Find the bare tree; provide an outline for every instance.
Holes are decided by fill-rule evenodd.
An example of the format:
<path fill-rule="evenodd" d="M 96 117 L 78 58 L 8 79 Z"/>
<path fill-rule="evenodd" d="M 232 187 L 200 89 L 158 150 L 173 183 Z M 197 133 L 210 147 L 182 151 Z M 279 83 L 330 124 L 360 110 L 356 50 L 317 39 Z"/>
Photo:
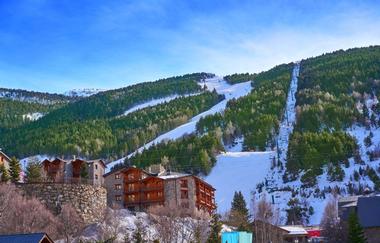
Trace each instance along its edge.
<path fill-rule="evenodd" d="M 59 220 L 61 225 L 60 230 L 62 234 L 63 234 L 65 238 L 67 243 L 71 242 L 71 237 L 75 236 L 79 233 L 81 232 L 84 227 L 84 223 L 82 219 L 78 214 L 74 208 L 69 204 L 64 204 L 60 213 L 58 216 L 58 220 Z"/>
<path fill-rule="evenodd" d="M 104 214 L 104 217 L 103 222 L 100 227 L 100 232 L 101 240 L 106 241 L 112 241 L 116 239 L 121 227 L 121 223 L 118 219 L 118 215 L 116 211 L 111 209 L 112 208 L 107 208 Z"/>
<path fill-rule="evenodd" d="M 346 242 L 347 238 L 347 226 L 342 222 L 340 220 L 338 216 L 337 199 L 337 198 L 335 194 L 334 196 L 330 198 L 325 207 L 323 215 L 320 223 L 322 230 L 322 235 L 326 237 L 332 242 Z"/>
<path fill-rule="evenodd" d="M 271 202 L 266 199 L 266 194 L 263 194 L 263 195 L 256 203 L 255 196 L 252 192 L 252 201 L 251 199 L 252 205 L 251 205 L 253 212 L 254 220 L 258 220 L 275 225 L 278 225 L 280 222 L 279 211 Z"/>
<path fill-rule="evenodd" d="M 45 232 L 53 238 L 57 238 L 59 231 L 59 223 L 54 215 L 40 202 L 34 198 L 29 199 L 22 196 L 13 185 L 0 185 L 0 233 L 6 234 L 15 233 L 22 233 Z"/>

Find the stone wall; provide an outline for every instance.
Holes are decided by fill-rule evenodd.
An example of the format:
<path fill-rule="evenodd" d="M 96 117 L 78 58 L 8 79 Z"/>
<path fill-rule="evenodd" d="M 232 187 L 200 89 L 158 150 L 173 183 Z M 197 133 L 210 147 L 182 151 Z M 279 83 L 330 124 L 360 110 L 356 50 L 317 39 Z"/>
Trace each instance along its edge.
<path fill-rule="evenodd" d="M 61 206 L 66 203 L 70 203 L 87 224 L 94 223 L 100 221 L 103 217 L 104 212 L 107 206 L 107 192 L 105 188 L 81 184 L 65 184 L 43 183 L 33 183 L 29 184 L 17 184 L 17 188 L 21 189 L 21 193 L 28 196 L 34 196 L 47 206 L 52 212 L 56 214 L 59 213 Z"/>

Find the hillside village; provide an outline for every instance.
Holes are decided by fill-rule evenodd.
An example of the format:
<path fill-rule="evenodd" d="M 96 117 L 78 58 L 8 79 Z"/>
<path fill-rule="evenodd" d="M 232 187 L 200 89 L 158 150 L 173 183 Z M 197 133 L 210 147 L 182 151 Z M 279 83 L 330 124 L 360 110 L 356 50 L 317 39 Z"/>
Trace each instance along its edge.
<path fill-rule="evenodd" d="M 52 242 L 229 242 L 239 238 L 244 242 L 346 242 L 351 237 L 377 243 L 380 236 L 380 209 L 378 144 L 380 140 L 377 92 L 379 88 L 377 80 L 369 79 L 368 87 L 373 93 L 356 94 L 355 110 L 342 110 L 350 119 L 344 127 L 345 133 L 338 133 L 341 120 L 330 121 L 333 117 L 326 117 L 313 123 L 303 123 L 303 116 L 313 105 L 302 106 L 304 92 L 312 92 L 304 87 L 305 74 L 311 59 L 277 67 L 270 71 L 248 77 L 244 74 L 223 78 L 210 75 L 204 76 L 198 84 L 203 86 L 203 92 L 210 92 L 216 99 L 213 106 L 150 141 L 129 154 L 115 160 L 109 158 L 87 159 L 83 154 L 59 156 L 45 155 L 30 156 L 19 160 L 6 154 L 6 150 L 0 150 L 0 196 L 2 203 L 0 218 L 2 237 L 40 237 Z M 284 106 L 273 125 L 264 148 L 260 148 L 259 138 L 255 131 L 237 131 L 240 119 L 229 123 L 221 132 L 222 120 L 229 116 L 232 108 L 238 101 L 255 97 L 255 92 L 271 92 L 266 80 L 283 84 L 284 90 L 278 93 Z M 159 98 L 138 104 L 127 111 L 127 117 L 160 107 L 178 103 L 182 99 L 196 98 L 198 94 L 185 96 Z M 353 49 L 346 52 L 338 52 L 319 57 L 337 59 L 350 53 L 354 56 L 371 50 L 378 51 L 377 46 L 367 49 Z M 324 126 L 331 126 L 331 130 L 313 135 L 313 127 L 318 122 Z M 298 139 L 305 135 L 316 137 L 303 139 L 308 145 L 300 155 Z M 200 145 L 200 153 L 195 156 L 188 149 Z M 310 163 L 311 169 L 302 172 L 302 167 L 305 162 Z M 311 163 L 325 161 L 327 156 L 330 163 L 316 165 Z M 317 99 L 338 100 L 325 95 Z M 254 147 L 246 140 L 252 136 Z M 319 100 L 319 109 L 327 103 Z M 248 78 L 257 79 L 252 86 Z M 187 145 L 185 152 L 179 147 L 183 144 Z M 318 139 L 325 142 L 327 146 L 321 145 Z M 216 123 L 221 125 L 213 130 Z M 354 58 L 353 63 L 359 62 Z"/>

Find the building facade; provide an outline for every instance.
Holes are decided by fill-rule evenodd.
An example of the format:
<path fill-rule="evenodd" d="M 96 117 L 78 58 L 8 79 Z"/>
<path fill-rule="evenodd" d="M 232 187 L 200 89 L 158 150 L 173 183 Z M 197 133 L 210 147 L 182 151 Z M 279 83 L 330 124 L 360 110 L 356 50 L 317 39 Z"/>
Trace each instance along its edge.
<path fill-rule="evenodd" d="M 104 184 L 104 180 L 103 176 L 105 172 L 106 164 L 101 160 L 92 160 L 88 161 L 80 159 L 75 159 L 71 161 L 64 160 L 59 158 L 56 158 L 52 160 L 45 159 L 41 164 L 42 169 L 44 178 L 49 181 L 59 183 L 83 183 L 95 185 L 99 185 L 100 186 Z"/>
<path fill-rule="evenodd" d="M 11 159 L 2 151 L 0 149 L 0 163 L 1 167 L 3 165 L 6 170 L 9 170 L 9 164 Z M 2 176 L 0 173 L 0 178 L 1 180 L 1 176 Z"/>
<path fill-rule="evenodd" d="M 127 208 L 134 211 L 144 211 L 155 206 L 161 206 L 179 209 L 186 214 L 193 215 L 199 213 L 206 212 L 210 214 L 216 209 L 215 202 L 215 189 L 210 185 L 201 179 L 193 175 L 170 172 L 166 172 L 162 170 L 156 171 L 149 170 L 147 171 L 137 168 L 131 167 L 127 167 L 109 173 L 105 175 L 105 186 L 107 189 L 108 203 L 111 207 L 118 208 Z"/>
<path fill-rule="evenodd" d="M 357 214 L 360 224 L 363 228 L 368 243 L 375 243 L 379 242 L 380 236 L 380 194 L 375 194 L 371 195 L 355 196 L 347 197 L 343 197 L 338 200 L 338 213 L 341 220 L 348 222 L 348 218 L 351 213 Z"/>

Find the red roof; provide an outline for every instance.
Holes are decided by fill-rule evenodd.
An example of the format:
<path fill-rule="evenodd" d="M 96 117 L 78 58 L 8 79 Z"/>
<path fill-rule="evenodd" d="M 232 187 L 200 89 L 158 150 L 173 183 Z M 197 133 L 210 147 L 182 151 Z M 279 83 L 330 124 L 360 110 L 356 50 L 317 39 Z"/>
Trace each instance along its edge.
<path fill-rule="evenodd" d="M 321 235 L 321 230 L 307 230 L 308 236 L 309 237 L 320 237 Z"/>

